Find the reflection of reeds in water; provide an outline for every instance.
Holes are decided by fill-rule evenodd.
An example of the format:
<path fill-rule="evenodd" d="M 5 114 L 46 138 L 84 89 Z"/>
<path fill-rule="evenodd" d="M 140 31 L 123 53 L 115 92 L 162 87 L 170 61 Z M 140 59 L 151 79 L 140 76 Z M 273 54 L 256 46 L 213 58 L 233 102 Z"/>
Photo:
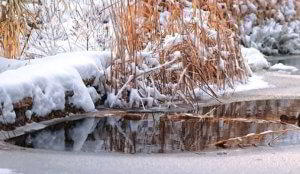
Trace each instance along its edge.
<path fill-rule="evenodd" d="M 130 120 L 115 118 L 110 118 L 108 123 L 105 117 L 101 119 L 96 128 L 90 136 L 89 141 L 95 140 L 105 142 L 98 149 L 105 151 L 116 151 L 128 153 L 138 153 L 142 152 L 153 153 L 165 153 L 187 151 L 200 151 L 208 149 L 244 147 L 266 145 L 275 145 L 279 143 L 299 143 L 299 129 L 291 125 L 286 125 L 276 121 L 269 121 L 257 119 L 227 118 L 218 118 L 196 115 L 191 116 L 188 114 L 180 114 L 176 115 L 153 116 L 144 116 L 142 120 Z"/>
<path fill-rule="evenodd" d="M 7 140 L 17 145 L 30 147 L 41 148 L 49 147 L 52 141 L 56 139 L 64 140 L 64 145 L 67 150 L 80 150 L 92 152 L 99 151 L 133 153 L 167 153 L 187 151 L 192 152 L 222 148 L 240 148 L 247 147 L 300 144 L 300 128 L 294 125 L 281 122 L 277 120 L 269 120 L 257 119 L 254 115 L 250 118 L 234 117 L 221 117 L 219 118 L 211 116 L 187 113 L 159 114 L 136 114 L 128 113 L 124 115 L 110 114 L 115 116 L 92 118 L 88 118 L 73 121 L 69 120 L 63 123 L 58 123 L 36 132 L 27 134 Z M 86 137 L 86 140 L 72 135 L 80 129 L 80 137 Z M 46 131 L 52 135 L 50 139 L 44 137 Z M 63 131 L 64 134 L 57 133 Z M 37 145 L 33 142 L 39 142 Z"/>
<path fill-rule="evenodd" d="M 109 142 L 111 149 L 103 146 L 102 148 L 111 151 L 115 150 L 127 153 L 147 152 L 158 153 L 188 151 L 199 151 L 207 149 L 244 147 L 266 145 L 286 144 L 293 143 L 299 143 L 299 131 L 300 129 L 294 125 L 283 123 L 277 119 L 269 120 L 257 119 L 255 115 L 247 118 L 243 116 L 225 117 L 216 118 L 211 116 L 194 114 L 188 114 L 180 113 L 182 114 L 142 115 L 140 121 L 135 118 L 127 117 L 118 121 L 118 124 L 114 124 L 110 126 L 105 126 L 110 128 L 96 133 L 106 141 L 115 141 L 113 142 Z M 109 137 L 103 137 L 102 134 L 109 135 Z"/>
<path fill-rule="evenodd" d="M 209 85 L 213 84 L 220 88 L 224 88 L 226 85 L 233 86 L 235 82 L 246 79 L 247 73 L 244 67 L 244 62 L 241 56 L 237 37 L 236 33 L 237 29 L 230 21 L 230 17 L 225 5 L 221 7 L 215 0 L 210 2 L 199 0 L 192 1 L 193 16 L 190 21 L 186 21 L 183 16 L 184 12 L 185 1 L 170 1 L 148 0 L 141 0 L 143 1 L 125 2 L 119 3 L 113 7 L 113 13 L 115 17 L 115 32 L 117 40 L 114 54 L 118 58 L 112 66 L 110 80 L 117 91 L 127 82 L 129 76 L 133 75 L 131 87 L 140 89 L 150 84 L 155 86 L 162 94 L 169 94 L 176 96 L 189 103 L 193 102 L 196 96 L 193 90 L 197 87 L 201 88 L 213 97 L 217 97 Z M 139 68 L 147 64 L 140 52 L 151 45 L 152 50 L 159 60 L 160 67 L 152 71 L 145 73 L 139 73 Z M 178 36 L 181 41 L 169 46 L 165 46 L 166 37 L 170 36 Z M 160 25 L 160 19 L 163 11 L 167 11 L 170 15 L 168 19 L 164 25 Z M 139 83 L 139 79 L 143 79 L 147 84 L 143 84 Z M 180 51 L 180 57 L 175 55 Z M 117 82 L 112 79 L 122 79 Z M 175 88 L 169 84 L 176 84 Z M 215 35 L 212 34 L 211 31 L 215 31 Z M 206 24 L 208 28 L 203 27 Z M 194 18 L 198 20 L 191 20 Z"/>

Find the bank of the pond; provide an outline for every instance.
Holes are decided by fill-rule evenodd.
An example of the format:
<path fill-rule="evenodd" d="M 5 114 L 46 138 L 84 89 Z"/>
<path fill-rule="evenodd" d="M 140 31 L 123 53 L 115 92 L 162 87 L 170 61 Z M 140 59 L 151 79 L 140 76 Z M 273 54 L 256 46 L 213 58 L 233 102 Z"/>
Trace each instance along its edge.
<path fill-rule="evenodd" d="M 257 89 L 249 90 L 245 91 L 231 92 L 219 97 L 218 101 L 211 99 L 203 100 L 198 103 L 199 107 L 203 107 L 213 105 L 219 105 L 231 103 L 236 102 L 248 101 L 265 100 L 288 99 L 300 99 L 300 75 L 292 75 L 284 74 L 276 72 L 269 72 L 265 71 L 263 72 L 256 73 L 256 75 L 262 77 L 263 81 L 267 82 L 269 86 L 268 88 Z M 179 103 L 178 106 L 179 108 L 172 109 L 184 112 L 185 108 L 187 107 L 191 108 L 191 106 L 181 106 Z M 157 108 L 154 110 L 170 110 L 167 108 Z M 12 136 L 17 132 L 12 132 L 11 135 Z M 29 125 L 23 125 L 26 127 Z M 101 111 L 102 108 L 98 109 Z M 84 115 L 86 114 L 81 114 Z"/>

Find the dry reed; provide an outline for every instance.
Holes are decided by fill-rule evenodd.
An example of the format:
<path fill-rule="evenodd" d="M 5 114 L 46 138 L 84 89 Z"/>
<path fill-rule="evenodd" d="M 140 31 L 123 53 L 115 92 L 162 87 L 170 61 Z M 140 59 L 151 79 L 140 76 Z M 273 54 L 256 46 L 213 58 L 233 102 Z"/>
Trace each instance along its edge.
<path fill-rule="evenodd" d="M 0 14 L 1 12 L 0 19 L 0 56 L 1 54 L 5 57 L 10 58 L 16 58 L 20 56 L 21 52 L 21 45 L 20 40 L 21 36 L 26 36 L 24 35 L 28 34 L 29 29 L 28 25 L 29 23 L 33 24 L 37 14 L 30 13 L 24 4 L 29 2 L 22 0 L 10 0 L 5 3 L 0 4 Z M 34 1 L 31 2 L 34 3 Z"/>
<path fill-rule="evenodd" d="M 163 1 L 155 0 L 140 0 L 142 1 L 122 2 L 114 6 L 112 11 L 115 21 L 115 31 L 117 42 L 114 48 L 117 59 L 111 68 L 111 72 L 109 80 L 112 85 L 115 92 L 119 91 L 122 87 L 132 85 L 128 88 L 137 88 L 142 96 L 147 96 L 146 85 L 157 89 L 160 93 L 168 96 L 172 96 L 170 100 L 182 100 L 192 104 L 198 99 L 194 89 L 199 88 L 214 98 L 218 98 L 211 86 L 214 85 L 219 89 L 228 86 L 233 86 L 236 81 L 241 81 L 247 78 L 248 72 L 245 72 L 244 62 L 241 55 L 237 35 L 238 28 L 231 21 L 226 4 L 228 1 L 212 1 L 196 0 L 192 1 L 193 18 L 198 19 L 188 21 L 184 19 L 184 9 L 186 1 L 177 1 L 167 0 Z M 153 53 L 159 61 L 160 65 L 153 71 L 139 74 L 139 71 L 145 64 L 148 65 L 145 57 L 141 54 L 150 45 Z M 172 36 L 176 36 L 180 37 L 181 41 L 170 46 L 164 46 L 166 38 Z M 162 13 L 167 11 L 170 14 L 168 19 L 163 26 L 160 22 Z M 174 55 L 179 52 L 181 56 L 174 58 Z M 127 77 L 133 76 L 132 80 Z M 209 33 L 214 30 L 216 33 Z M 209 29 L 203 26 L 207 25 Z"/>

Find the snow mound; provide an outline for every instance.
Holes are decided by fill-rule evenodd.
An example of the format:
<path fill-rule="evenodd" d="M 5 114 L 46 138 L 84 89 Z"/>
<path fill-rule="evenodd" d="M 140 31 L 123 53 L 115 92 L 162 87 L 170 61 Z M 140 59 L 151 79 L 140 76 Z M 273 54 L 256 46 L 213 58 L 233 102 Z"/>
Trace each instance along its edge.
<path fill-rule="evenodd" d="M 0 122 L 5 123 L 14 123 L 16 119 L 16 115 L 13 104 L 18 102 L 27 97 L 32 99 L 33 103 L 31 110 L 26 112 L 39 116 L 45 116 L 55 110 L 64 110 L 66 103 L 66 92 L 72 92 L 72 95 L 68 99 L 69 104 L 77 108 L 82 109 L 87 112 L 95 110 L 94 102 L 98 95 L 84 84 L 83 80 L 93 79 L 97 80 L 104 74 L 103 69 L 109 65 L 110 55 L 105 52 L 79 52 L 77 53 L 67 53 L 41 59 L 36 59 L 19 68 L 5 71 L 0 74 L 0 110 L 3 116 L 0 118 Z"/>
<path fill-rule="evenodd" d="M 288 66 L 281 63 L 277 63 L 279 64 L 276 64 L 271 67 L 270 66 L 270 70 L 275 71 L 280 71 L 291 72 L 295 72 L 299 70 L 295 67 L 293 66 Z"/>
<path fill-rule="evenodd" d="M 242 47 L 241 49 L 242 55 L 250 67 L 252 71 L 256 71 L 268 68 L 271 66 L 264 56 L 258 49 L 254 48 L 248 48 Z"/>

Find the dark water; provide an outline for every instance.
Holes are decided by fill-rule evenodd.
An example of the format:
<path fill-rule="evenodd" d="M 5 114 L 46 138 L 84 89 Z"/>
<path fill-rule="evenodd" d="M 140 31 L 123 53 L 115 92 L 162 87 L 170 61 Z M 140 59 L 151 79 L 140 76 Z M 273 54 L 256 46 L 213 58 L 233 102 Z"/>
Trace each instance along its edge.
<path fill-rule="evenodd" d="M 240 102 L 217 106 L 206 107 L 199 110 L 195 113 L 128 113 L 127 115 L 96 118 L 88 118 L 61 123 L 42 130 L 11 139 L 8 141 L 14 144 L 26 147 L 60 150 L 96 152 L 113 152 L 136 153 L 167 153 L 187 151 L 197 151 L 213 149 L 242 147 L 296 144 L 300 143 L 300 133 L 298 129 L 300 108 L 300 100 L 269 100 L 265 101 L 258 101 Z M 203 114 L 210 112 L 207 116 Z"/>

